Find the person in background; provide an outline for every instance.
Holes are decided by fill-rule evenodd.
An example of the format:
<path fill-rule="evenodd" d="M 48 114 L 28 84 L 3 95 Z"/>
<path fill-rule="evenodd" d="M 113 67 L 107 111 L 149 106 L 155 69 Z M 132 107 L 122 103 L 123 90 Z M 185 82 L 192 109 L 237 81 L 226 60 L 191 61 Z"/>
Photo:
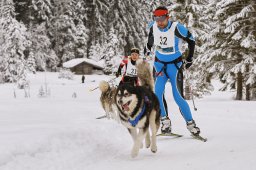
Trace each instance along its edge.
<path fill-rule="evenodd" d="M 131 52 L 131 55 L 129 56 L 125 56 L 123 60 L 122 60 L 120 64 L 117 72 L 116 73 L 116 77 L 119 77 L 121 75 L 121 71 L 124 66 L 124 70 L 121 81 L 120 81 L 119 85 L 124 83 L 128 83 L 132 85 L 137 86 L 139 85 L 139 82 L 137 74 L 136 65 L 136 61 L 140 58 L 139 53 L 139 49 L 137 48 L 132 48 L 130 52 Z"/>
<path fill-rule="evenodd" d="M 83 75 L 82 75 L 82 82 L 83 84 L 85 80 L 85 76 Z"/>

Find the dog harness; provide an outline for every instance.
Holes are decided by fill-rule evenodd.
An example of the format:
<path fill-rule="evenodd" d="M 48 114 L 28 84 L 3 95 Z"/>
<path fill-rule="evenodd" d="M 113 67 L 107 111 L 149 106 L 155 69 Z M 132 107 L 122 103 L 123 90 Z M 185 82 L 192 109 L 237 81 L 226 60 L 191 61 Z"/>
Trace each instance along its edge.
<path fill-rule="evenodd" d="M 136 116 L 134 120 L 131 120 L 129 117 L 128 121 L 134 128 L 138 123 L 140 119 L 143 115 L 145 111 L 146 105 L 146 103 L 149 103 L 149 100 L 147 96 L 145 96 L 144 101 L 144 105 L 141 111 L 137 117 Z"/>
<path fill-rule="evenodd" d="M 164 65 L 159 72 L 156 73 L 156 77 L 159 76 L 163 71 L 167 77 L 168 78 L 169 78 L 167 72 L 167 65 L 170 64 L 174 64 L 178 71 L 181 71 L 182 67 L 179 68 L 177 64 L 177 63 L 182 62 L 182 57 L 180 57 L 172 61 L 168 62 L 164 62 L 160 60 L 156 57 L 155 58 L 155 62 L 159 62 L 163 64 Z"/>

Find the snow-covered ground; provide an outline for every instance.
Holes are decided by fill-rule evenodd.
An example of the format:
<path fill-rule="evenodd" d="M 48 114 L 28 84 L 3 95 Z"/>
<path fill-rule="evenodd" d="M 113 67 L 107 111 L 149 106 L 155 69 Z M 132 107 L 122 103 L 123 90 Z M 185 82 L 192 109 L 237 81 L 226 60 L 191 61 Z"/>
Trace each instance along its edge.
<path fill-rule="evenodd" d="M 209 139 L 206 143 L 192 139 L 187 130 L 183 119 L 179 112 L 177 107 L 172 98 L 170 84 L 166 90 L 170 115 L 174 132 L 185 135 L 184 137 L 173 139 L 166 137 L 159 137 L 157 141 L 158 151 L 155 155 L 148 149 L 141 149 L 138 157 L 133 159 L 129 156 L 132 145 L 132 140 L 125 128 L 113 120 L 102 119 L 98 120 L 94 118 L 105 114 L 99 103 L 100 93 L 98 89 L 90 93 L 89 89 L 97 86 L 101 79 L 107 80 L 112 77 L 98 75 L 86 76 L 86 83 L 81 85 L 81 77 L 76 75 L 74 80 L 58 79 L 58 73 L 39 73 L 30 76 L 30 98 L 25 98 L 24 90 L 19 90 L 12 84 L 0 84 L 0 170 L 85 170 L 146 169 L 199 170 L 256 170 L 256 115 L 255 102 L 237 101 L 231 100 L 233 93 L 215 91 L 212 95 L 195 101 L 198 111 L 193 111 L 193 115 L 204 136 Z M 50 97 L 38 98 L 39 90 L 41 86 L 45 87 L 45 81 L 50 91 Z M 188 101 L 192 109 L 192 102 Z M 17 95 L 14 99 L 14 90 Z M 72 97 L 75 93 L 77 97 Z"/>

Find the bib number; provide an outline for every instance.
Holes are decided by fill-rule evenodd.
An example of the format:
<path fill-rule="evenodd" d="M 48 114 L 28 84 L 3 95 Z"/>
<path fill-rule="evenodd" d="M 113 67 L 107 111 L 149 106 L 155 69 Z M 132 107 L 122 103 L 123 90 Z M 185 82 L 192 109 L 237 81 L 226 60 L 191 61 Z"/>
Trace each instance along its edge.
<path fill-rule="evenodd" d="M 167 45 L 167 37 L 164 37 L 160 36 L 160 44 L 163 45 Z"/>
<path fill-rule="evenodd" d="M 137 75 L 136 69 L 132 69 L 131 72 L 132 75 Z"/>
<path fill-rule="evenodd" d="M 131 76 L 133 77 L 137 75 L 137 73 L 136 69 L 132 68 L 131 69 L 129 72 L 128 71 L 126 75 Z"/>

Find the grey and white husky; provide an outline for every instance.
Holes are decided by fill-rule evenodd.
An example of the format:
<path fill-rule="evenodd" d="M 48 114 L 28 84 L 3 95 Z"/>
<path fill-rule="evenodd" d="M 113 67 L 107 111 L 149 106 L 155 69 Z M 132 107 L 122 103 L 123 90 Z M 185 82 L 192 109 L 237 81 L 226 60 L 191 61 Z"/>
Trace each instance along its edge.
<path fill-rule="evenodd" d="M 154 81 L 153 82 L 152 70 L 150 67 L 149 63 L 143 61 L 139 61 L 137 65 L 137 74 L 139 78 L 141 86 L 133 86 L 129 84 L 125 84 L 120 85 L 117 89 L 114 87 L 110 87 L 109 83 L 105 81 L 100 81 L 99 87 L 102 92 L 100 100 L 105 111 L 108 117 L 113 118 L 117 113 L 118 118 L 121 122 L 128 130 L 132 137 L 134 142 L 131 154 L 132 157 L 136 157 L 139 153 L 139 149 L 143 146 L 143 141 L 145 138 L 145 145 L 148 149 L 150 147 L 152 152 L 154 153 L 157 151 L 156 138 L 156 134 L 159 128 L 160 124 L 160 109 L 158 100 L 153 91 Z M 150 135 L 150 131 L 151 129 L 151 138 Z"/>
<path fill-rule="evenodd" d="M 119 120 L 118 114 L 117 113 L 116 114 L 117 110 L 115 102 L 115 97 L 117 90 L 117 88 L 115 87 L 111 87 L 109 83 L 106 81 L 101 81 L 99 84 L 99 89 L 100 89 L 102 93 L 100 98 L 101 104 L 106 114 L 107 118 L 111 118 L 114 119 Z"/>
<path fill-rule="evenodd" d="M 119 111 L 120 120 L 123 125 L 127 128 L 133 139 L 134 143 L 131 153 L 132 158 L 138 155 L 139 150 L 142 145 L 143 140 L 145 139 L 145 144 L 147 148 L 151 147 L 151 151 L 155 153 L 157 151 L 156 138 L 156 134 L 159 128 L 160 124 L 160 112 L 159 103 L 157 98 L 153 92 L 147 88 L 143 86 L 137 86 L 139 87 L 132 86 L 128 84 L 123 84 L 118 87 L 116 97 L 116 104 Z M 150 138 L 149 127 L 151 130 L 151 142 Z"/>

